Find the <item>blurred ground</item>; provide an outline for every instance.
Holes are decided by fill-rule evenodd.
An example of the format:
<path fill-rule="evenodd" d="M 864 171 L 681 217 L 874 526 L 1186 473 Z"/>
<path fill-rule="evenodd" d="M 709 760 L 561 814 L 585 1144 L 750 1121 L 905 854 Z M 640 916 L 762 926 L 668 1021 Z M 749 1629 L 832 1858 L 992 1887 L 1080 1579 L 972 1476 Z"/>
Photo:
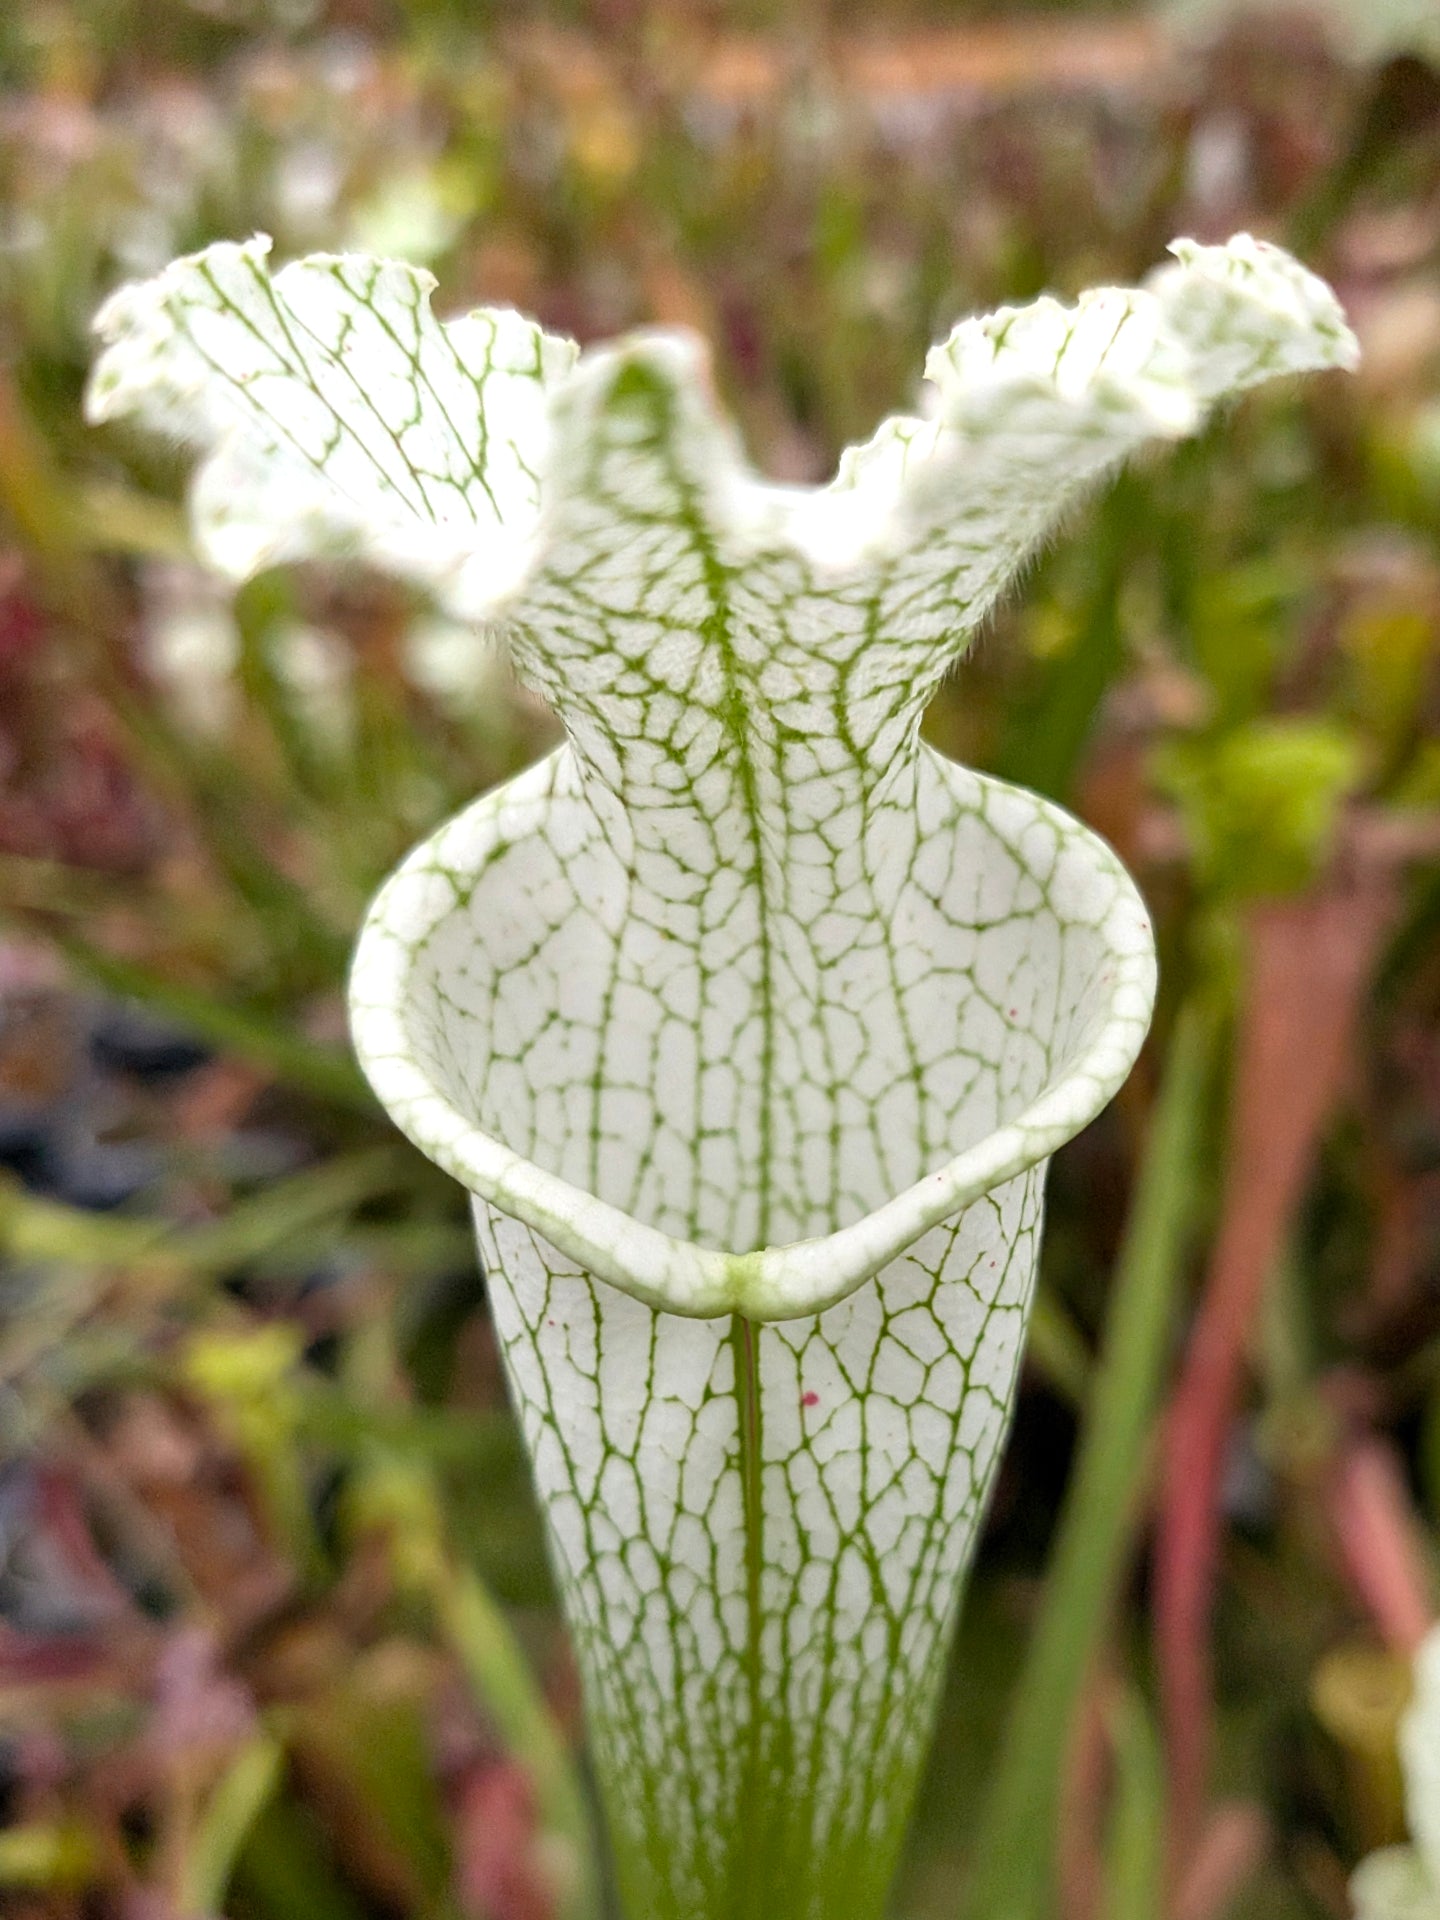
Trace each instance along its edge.
<path fill-rule="evenodd" d="M 756 459 L 776 476 L 812 479 L 912 391 L 925 344 L 967 309 L 1146 272 L 1173 235 L 1262 231 L 1332 278 L 1364 342 L 1362 373 L 1255 397 L 1205 438 L 1132 476 L 1078 522 L 934 706 L 929 731 L 951 753 L 1061 797 L 1113 839 L 1156 907 L 1166 983 L 1154 1041 L 1123 1099 L 1055 1164 L 1044 1290 L 1014 1441 L 991 1519 L 897 1909 L 908 1920 L 958 1916 L 966 1852 L 1028 1635 L 1094 1370 L 1125 1228 L 1182 1006 L 1203 1009 L 1208 1039 L 1177 1264 L 1167 1411 L 1137 1469 L 1117 1589 L 1074 1727 L 1049 1733 L 1061 1785 L 1056 1920 L 1120 1919 L 1106 1878 L 1135 1820 L 1171 1860 L 1169 1920 L 1343 1915 L 1346 1871 L 1401 1820 L 1393 1741 L 1408 1652 L 1435 1606 L 1440 1459 L 1440 72 L 1425 63 L 1425 10 L 1234 8 L 1200 40 L 1132 10 L 638 4 L 475 10 L 456 1 L 18 0 L 0 18 L 0 1776 L 0 1906 L 31 1917 L 551 1920 L 555 1839 L 535 1770 L 554 1723 L 578 1743 L 577 1703 L 456 1191 L 392 1135 L 347 1061 L 339 992 L 356 920 L 374 884 L 429 825 L 550 743 L 550 724 L 473 639 L 383 581 L 297 568 L 225 597 L 188 558 L 178 459 L 79 419 L 89 317 L 106 290 L 216 236 L 271 231 L 280 254 L 352 244 L 430 263 L 443 307 L 509 301 L 586 340 L 650 319 L 699 327 Z"/>

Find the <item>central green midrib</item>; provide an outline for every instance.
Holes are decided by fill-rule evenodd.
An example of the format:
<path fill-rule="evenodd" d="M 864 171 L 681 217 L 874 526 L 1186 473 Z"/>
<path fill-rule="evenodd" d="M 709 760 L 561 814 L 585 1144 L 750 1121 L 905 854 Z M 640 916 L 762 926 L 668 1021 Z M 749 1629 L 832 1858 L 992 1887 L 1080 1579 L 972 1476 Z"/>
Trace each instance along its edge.
<path fill-rule="evenodd" d="M 724 690 L 718 713 L 724 734 L 732 747 L 750 851 L 750 868 L 757 904 L 758 1009 L 761 1037 L 755 1235 L 757 1248 L 765 1248 L 771 1236 L 773 1118 L 771 1105 L 775 1055 L 773 961 L 759 785 L 753 754 L 743 674 L 731 643 L 729 576 L 717 554 L 698 500 L 698 489 L 673 457 L 673 395 L 661 388 L 658 446 L 667 460 L 681 506 L 680 520 L 700 559 L 708 607 L 701 631 L 719 663 Z M 747 1701 L 747 1726 L 738 1823 L 731 1844 L 729 1903 L 732 1920 L 767 1920 L 774 1906 L 759 1840 L 761 1827 L 763 1668 L 762 1660 L 763 1466 L 759 1352 L 760 1326 L 736 1313 L 731 1328 L 743 1510 L 747 1630 L 744 1666 Z"/>
<path fill-rule="evenodd" d="M 731 1905 L 735 1920 L 761 1920 L 768 1911 L 759 1838 L 760 1808 L 762 1672 L 761 1661 L 761 1585 L 763 1558 L 762 1425 L 758 1349 L 761 1327 L 736 1313 L 731 1328 L 738 1416 L 739 1459 L 743 1504 L 747 1617 L 746 1676 L 748 1717 L 746 1751 L 737 1839 L 732 1856 Z"/>

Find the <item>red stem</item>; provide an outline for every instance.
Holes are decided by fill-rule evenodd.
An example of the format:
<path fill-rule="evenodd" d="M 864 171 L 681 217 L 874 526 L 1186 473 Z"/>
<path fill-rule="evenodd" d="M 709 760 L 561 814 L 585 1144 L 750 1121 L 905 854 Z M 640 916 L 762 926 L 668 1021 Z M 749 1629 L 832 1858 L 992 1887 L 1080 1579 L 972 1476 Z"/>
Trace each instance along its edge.
<path fill-rule="evenodd" d="M 1389 890 L 1378 884 L 1358 884 L 1305 899 L 1268 905 L 1252 914 L 1249 988 L 1241 1022 L 1221 1226 L 1165 1431 L 1155 1564 L 1156 1637 L 1169 1777 L 1172 1865 L 1180 1873 L 1201 1835 L 1211 1739 L 1211 1667 L 1209 1627 L 1220 1542 L 1220 1490 L 1226 1452 L 1241 1393 L 1246 1346 L 1268 1276 L 1281 1253 L 1327 1119 L 1343 1085 L 1355 1015 L 1389 911 Z"/>

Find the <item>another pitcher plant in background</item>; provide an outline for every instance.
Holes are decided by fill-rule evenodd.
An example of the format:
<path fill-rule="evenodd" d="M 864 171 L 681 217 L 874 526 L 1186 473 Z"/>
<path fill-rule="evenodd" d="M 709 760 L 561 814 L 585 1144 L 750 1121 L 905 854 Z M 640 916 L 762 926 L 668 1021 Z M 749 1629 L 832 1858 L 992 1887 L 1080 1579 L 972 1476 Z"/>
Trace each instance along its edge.
<path fill-rule="evenodd" d="M 889 420 L 818 490 L 774 485 L 753 474 L 714 407 L 702 353 L 688 336 L 650 331 L 584 353 L 506 310 L 436 322 L 424 272 L 356 257 L 312 257 L 270 276 L 264 242 L 217 246 L 110 301 L 90 401 L 96 419 L 128 413 L 208 450 L 193 490 L 199 544 L 232 577 L 300 555 L 353 554 L 404 573 L 504 639 L 519 674 L 565 721 L 565 745 L 437 831 L 383 888 L 359 943 L 351 989 L 355 1043 L 377 1093 L 406 1133 L 470 1189 L 493 1305 L 577 1651 L 624 1906 L 633 1920 L 862 1920 L 881 1911 L 924 1752 L 961 1585 L 1007 1423 L 1034 1279 L 1046 1158 L 1112 1097 L 1146 1033 L 1155 976 L 1151 932 L 1138 894 L 1106 846 L 1054 806 L 945 761 L 918 738 L 924 706 L 1014 574 L 1082 496 L 1144 441 L 1193 433 L 1214 401 L 1277 373 L 1349 363 L 1355 348 L 1330 291 L 1281 252 L 1243 237 L 1222 248 L 1182 243 L 1150 284 L 966 320 L 929 357 L 924 411 Z"/>
<path fill-rule="evenodd" d="M 1400 1747 L 1411 1845 L 1387 1847 L 1365 1858 L 1352 1878 L 1351 1889 L 1356 1920 L 1440 1920 L 1440 1628 L 1434 1628 L 1418 1650 L 1414 1665 L 1414 1694 L 1400 1729 Z"/>

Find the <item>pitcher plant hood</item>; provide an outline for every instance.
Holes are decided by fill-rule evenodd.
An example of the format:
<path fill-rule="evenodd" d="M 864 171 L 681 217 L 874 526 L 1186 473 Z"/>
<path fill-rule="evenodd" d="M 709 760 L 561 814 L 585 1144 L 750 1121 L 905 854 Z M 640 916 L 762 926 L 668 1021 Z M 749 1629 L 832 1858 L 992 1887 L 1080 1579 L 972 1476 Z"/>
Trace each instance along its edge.
<path fill-rule="evenodd" d="M 699 346 L 685 334 L 645 332 L 583 354 L 510 311 L 434 319 L 428 274 L 394 263 L 322 255 L 268 273 L 266 241 L 216 246 L 114 296 L 100 315 L 92 417 L 130 413 L 206 448 L 192 500 L 201 550 L 234 577 L 299 554 L 352 553 L 408 575 L 505 638 L 518 671 L 564 719 L 568 743 L 545 763 L 480 802 L 414 854 L 374 904 L 351 982 L 356 1046 L 381 1100 L 425 1152 L 598 1277 L 671 1312 L 775 1318 L 809 1314 L 844 1296 L 980 1194 L 1043 1159 L 1105 1104 L 1127 1072 L 1149 1020 L 1154 962 L 1145 911 L 1115 859 L 1060 810 L 945 763 L 918 740 L 922 709 L 1006 585 L 1078 499 L 1145 441 L 1193 433 L 1215 401 L 1275 374 L 1350 362 L 1354 344 L 1329 289 L 1278 250 L 1243 236 L 1223 248 L 1176 243 L 1175 261 L 1139 290 L 1108 289 L 964 321 L 929 356 L 921 411 L 887 420 L 823 488 L 782 487 L 754 475 L 714 407 Z"/>

